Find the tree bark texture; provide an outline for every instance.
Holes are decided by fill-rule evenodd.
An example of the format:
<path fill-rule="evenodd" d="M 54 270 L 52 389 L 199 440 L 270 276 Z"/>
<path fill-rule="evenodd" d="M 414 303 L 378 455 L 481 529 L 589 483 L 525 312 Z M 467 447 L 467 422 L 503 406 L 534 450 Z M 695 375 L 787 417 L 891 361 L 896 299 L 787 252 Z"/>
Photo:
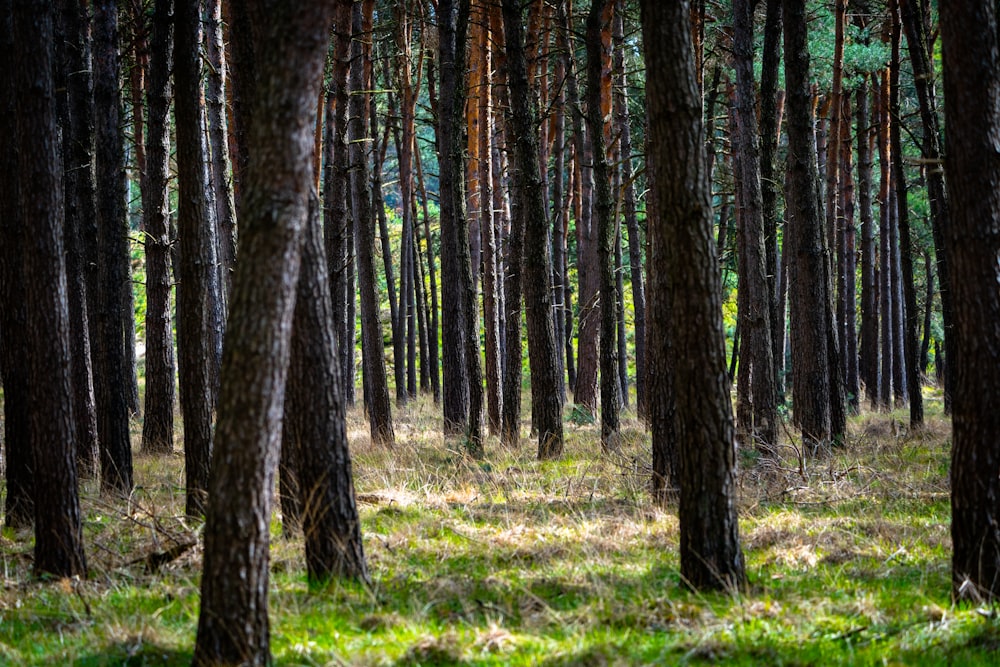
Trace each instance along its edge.
<path fill-rule="evenodd" d="M 147 309 L 146 314 L 146 337 L 145 396 L 142 444 L 143 452 L 170 452 L 173 448 L 175 381 L 175 365 L 170 297 L 171 292 L 170 259 L 171 244 L 169 203 L 167 187 L 169 151 L 169 135 L 168 114 L 171 95 L 170 73 L 172 69 L 173 0 L 157 0 L 154 7 L 147 88 L 148 121 L 147 164 L 144 210 Z"/>
<path fill-rule="evenodd" d="M 710 192 L 699 94 L 695 75 L 694 52 L 686 20 L 689 10 L 688 2 L 667 3 L 645 0 L 641 4 L 645 56 L 648 70 L 647 95 L 650 123 L 650 162 L 654 168 L 654 184 L 659 217 L 655 238 L 668 278 L 667 297 L 670 307 L 669 322 L 675 348 L 685 351 L 674 359 L 674 381 L 677 388 L 674 422 L 680 456 L 680 501 L 679 506 L 681 575 L 693 589 L 741 587 L 745 582 L 745 567 L 739 540 L 735 496 L 735 448 L 733 423 L 726 372 L 718 262 L 712 242 Z"/>
<path fill-rule="evenodd" d="M 951 207 L 949 223 L 944 238 L 954 297 L 956 354 L 948 369 L 956 374 L 953 401 L 953 435 L 951 477 L 953 558 L 952 563 L 953 596 L 957 599 L 996 600 L 1000 592 L 1000 529 L 997 518 L 1000 507 L 1000 454 L 995 436 L 1000 429 L 1000 414 L 993 405 L 1000 389 L 1000 363 L 996 357 L 1000 344 L 1000 293 L 997 258 L 1000 247 L 1000 157 L 996 150 L 996 138 L 1000 132 L 1000 49 L 995 2 L 984 0 L 941 4 L 939 9 L 944 60 L 945 138 L 948 148 L 945 159 Z"/>
<path fill-rule="evenodd" d="M 28 409 L 35 536 L 33 569 L 36 574 L 59 577 L 86 576 L 87 568 L 84 554 L 77 480 L 77 456 L 71 387 L 68 301 L 62 227 L 63 207 L 62 173 L 56 105 L 53 5 L 46 2 L 19 2 L 13 10 L 13 65 L 15 81 L 17 154 L 23 276 L 26 348 L 22 351 L 28 358 Z"/>
<path fill-rule="evenodd" d="M 125 202 L 124 145 L 121 118 L 118 12 L 117 3 L 110 0 L 101 0 L 94 5 L 94 34 L 93 59 L 96 130 L 97 254 L 95 259 L 97 279 L 92 285 L 94 294 L 90 305 L 96 326 L 92 333 L 95 390 L 101 458 L 101 487 L 106 492 L 127 496 L 133 488 L 127 387 L 132 381 L 126 362 L 126 346 L 134 344 L 134 340 L 126 340 L 126 319 L 133 316 L 124 309 L 123 289 L 131 290 Z"/>
<path fill-rule="evenodd" d="M 307 215 L 307 197 L 312 185 L 316 101 L 322 74 L 334 2 L 272 6 L 264 38 L 258 45 L 259 94 L 253 104 L 254 121 L 249 137 L 253 158 L 248 164 L 241 222 L 241 261 L 236 267 L 219 398 L 219 407 L 206 526 L 200 614 L 193 661 L 195 665 L 241 664 L 264 665 L 271 663 L 267 609 L 269 524 L 290 349 L 291 327 L 299 269 L 302 234 Z"/>
<path fill-rule="evenodd" d="M 873 409 L 877 409 L 880 372 L 879 366 L 878 327 L 879 304 L 876 259 L 875 229 L 872 202 L 872 152 L 874 137 L 873 126 L 870 120 L 869 104 L 870 92 L 866 79 L 857 92 L 856 119 L 857 132 L 858 202 L 861 230 L 861 316 L 859 350 L 859 375 L 868 403 Z"/>
<path fill-rule="evenodd" d="M 524 55 L 524 37 L 520 5 L 510 0 L 503 0 L 503 11 L 512 115 L 511 119 L 514 159 L 512 174 L 520 205 L 514 210 L 523 217 L 523 222 L 511 224 L 524 226 L 523 266 L 525 282 L 524 291 L 527 324 L 533 419 L 538 436 L 538 458 L 542 459 L 558 457 L 562 454 L 563 441 L 561 376 L 558 363 L 559 349 L 552 317 L 550 281 L 551 270 L 544 196 L 538 165 L 538 147 Z M 508 309 L 508 318 L 520 319 L 520 308 L 516 313 Z"/>
<path fill-rule="evenodd" d="M 201 23 L 199 0 L 176 0 L 174 64 L 178 179 L 178 236 L 179 248 L 177 321 L 180 403 L 184 426 L 186 513 L 190 516 L 201 516 L 205 513 L 212 448 L 212 419 L 216 356 L 220 301 L 216 227 L 207 192 L 209 187 L 208 156 L 202 113 L 203 95 L 201 80 Z"/>

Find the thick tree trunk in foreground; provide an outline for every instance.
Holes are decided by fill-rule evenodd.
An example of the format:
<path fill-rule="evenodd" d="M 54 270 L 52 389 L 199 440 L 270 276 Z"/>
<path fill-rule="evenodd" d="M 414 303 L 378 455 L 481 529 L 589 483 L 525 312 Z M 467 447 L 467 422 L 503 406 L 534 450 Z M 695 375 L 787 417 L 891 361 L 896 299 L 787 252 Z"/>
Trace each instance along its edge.
<path fill-rule="evenodd" d="M 53 7 L 47 2 L 18 2 L 13 16 L 16 117 L 20 212 L 23 220 L 21 241 L 23 252 L 26 356 L 29 360 L 29 423 L 35 527 L 34 570 L 37 575 L 86 577 L 76 471 L 77 455 L 71 396 L 70 357 L 66 275 L 62 230 L 63 203 L 62 176 L 54 86 Z"/>
<path fill-rule="evenodd" d="M 241 258 L 234 281 L 219 403 L 218 422 L 206 525 L 200 613 L 193 663 L 198 666 L 226 664 L 265 665 L 271 663 L 267 609 L 269 522 L 290 348 L 291 326 L 300 261 L 302 233 L 307 214 L 307 198 L 312 182 L 316 100 L 322 74 L 334 2 L 321 2 L 295 6 L 277 6 L 270 13 L 266 35 L 258 47 L 259 93 L 254 103 L 250 140 L 254 158 L 248 165 L 242 211 Z"/>
<path fill-rule="evenodd" d="M 650 125 L 650 160 L 654 167 L 656 199 L 660 215 L 656 237 L 657 244 L 666 244 L 661 259 L 669 279 L 668 298 L 675 349 L 685 350 L 674 362 L 677 403 L 674 422 L 680 450 L 681 483 L 679 508 L 681 575 L 693 589 L 742 587 L 746 579 L 735 504 L 735 451 L 733 419 L 725 370 L 725 353 L 718 265 L 712 242 L 710 194 L 699 96 L 694 74 L 693 49 L 687 26 L 688 2 L 667 3 L 645 0 L 641 3 Z"/>
<path fill-rule="evenodd" d="M 941 3 L 940 13 L 943 50 L 947 150 L 945 162 L 952 207 L 945 240 L 954 297 L 957 356 L 948 371 L 957 374 L 953 400 L 953 439 L 951 472 L 953 557 L 952 564 L 953 597 L 960 599 L 995 601 L 1000 594 L 1000 530 L 996 518 L 1000 509 L 1000 455 L 996 435 L 1000 430 L 1000 411 L 995 410 L 995 401 L 1000 392 L 1000 365 L 995 354 L 1000 345 L 1000 288 L 997 281 L 997 257 L 1000 252 L 1000 158 L 996 150 L 996 137 L 1000 131 L 1000 49 L 995 2 L 970 0 L 960 3 Z"/>

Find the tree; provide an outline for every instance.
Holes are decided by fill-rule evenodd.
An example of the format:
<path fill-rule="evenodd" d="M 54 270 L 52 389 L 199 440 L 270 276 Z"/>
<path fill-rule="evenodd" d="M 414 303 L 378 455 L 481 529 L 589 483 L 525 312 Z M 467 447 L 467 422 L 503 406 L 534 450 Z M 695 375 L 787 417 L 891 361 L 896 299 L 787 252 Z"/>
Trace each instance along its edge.
<path fill-rule="evenodd" d="M 200 0 L 176 0 L 175 11 L 174 69 L 178 175 L 178 236 L 179 246 L 177 326 L 180 381 L 180 402 L 184 425 L 186 511 L 189 516 L 204 515 L 212 452 L 212 414 L 215 390 L 218 328 L 221 318 L 216 228 L 213 210 L 210 206 L 207 149 L 202 112 L 203 96 L 200 49 L 201 31 Z"/>
<path fill-rule="evenodd" d="M 367 406 L 373 442 L 391 445 L 394 441 L 391 408 L 383 353 L 382 332 L 375 276 L 375 216 L 372 208 L 371 189 L 365 140 L 370 134 L 368 107 L 370 103 L 365 84 L 365 52 L 370 61 L 370 51 L 362 43 L 365 33 L 362 26 L 363 14 L 370 16 L 371 2 L 354 3 L 352 18 L 353 43 L 349 87 L 355 93 L 350 100 L 348 125 L 351 189 L 357 249 L 358 285 L 361 309 L 364 369 L 369 401 Z"/>
<path fill-rule="evenodd" d="M 734 57 L 736 68 L 736 101 L 735 105 L 736 133 L 733 139 L 733 151 L 739 154 L 740 177 L 736 181 L 740 210 L 738 233 L 739 254 L 738 293 L 738 317 L 742 340 L 737 389 L 737 411 L 742 442 L 749 445 L 752 440 L 761 451 L 770 452 L 776 444 L 778 421 L 774 372 L 770 304 L 773 295 L 768 289 L 764 228 L 753 72 L 753 9 L 750 0 L 735 0 L 734 5 Z"/>
<path fill-rule="evenodd" d="M 236 268 L 221 379 L 216 436 L 206 524 L 201 606 L 194 656 L 195 665 L 239 664 L 260 665 L 271 663 L 267 609 L 269 520 L 290 348 L 290 333 L 303 232 L 308 208 L 307 197 L 312 183 L 315 113 L 334 2 L 271 5 L 258 46 L 255 66 L 260 75 L 249 138 L 252 158 L 247 165 L 241 224 L 241 259 Z"/>
<path fill-rule="evenodd" d="M 101 484 L 104 491 L 125 496 L 131 492 L 133 485 L 126 388 L 131 381 L 126 362 L 126 345 L 135 345 L 133 340 L 126 340 L 126 319 L 133 315 L 124 308 L 123 289 L 131 290 L 128 259 L 128 245 L 125 212 L 125 189 L 123 143 L 121 116 L 118 16 L 117 2 L 101 0 L 94 5 L 94 38 L 93 57 L 96 130 L 96 153 L 97 221 L 96 238 L 92 243 L 92 275 L 88 289 L 90 313 L 94 315 L 94 328 L 91 333 L 94 358 L 94 378 L 101 460 Z"/>
<path fill-rule="evenodd" d="M 673 360 L 675 385 L 684 389 L 676 394 L 677 409 L 674 420 L 680 457 L 680 538 L 681 576 L 695 589 L 741 587 L 745 581 L 745 567 L 739 540 L 735 498 L 735 454 L 734 429 L 726 371 L 718 262 L 712 241 L 710 193 L 693 48 L 688 25 L 689 2 L 666 3 L 645 0 L 641 3 L 644 51 L 647 69 L 647 100 L 650 122 L 649 160 L 653 171 L 659 219 L 651 224 L 656 224 L 657 261 L 664 262 L 653 269 L 668 274 L 667 298 L 670 308 L 668 320 L 676 349 L 685 350 Z M 651 340 L 660 340 L 660 332 L 654 330 Z"/>
<path fill-rule="evenodd" d="M 86 576 L 76 472 L 77 456 L 71 394 L 70 357 L 66 273 L 62 231 L 63 195 L 54 70 L 53 3 L 44 2 L 19 2 L 13 10 L 13 60 L 8 62 L 15 71 L 16 127 L 22 243 L 25 311 L 25 353 L 29 360 L 28 394 L 29 436 L 32 465 L 35 532 L 34 573 L 59 577 Z M 2 11 L 5 17 L 11 9 L 9 5 Z"/>
<path fill-rule="evenodd" d="M 587 81 L 588 85 L 587 118 L 594 158 L 593 163 L 595 189 L 594 210 L 596 218 L 600 313 L 600 334 L 599 357 L 601 404 L 601 444 L 604 451 L 618 449 L 620 422 L 621 389 L 618 377 L 617 322 L 617 295 L 615 275 L 615 240 L 618 234 L 612 197 L 605 131 L 605 109 L 610 115 L 611 99 L 610 71 L 605 71 L 604 62 L 607 55 L 604 48 L 604 35 L 610 33 L 610 22 L 613 3 L 606 0 L 593 0 L 587 20 Z"/>
<path fill-rule="evenodd" d="M 832 405 L 836 399 L 833 387 L 836 378 L 832 376 L 830 332 L 833 327 L 827 257 L 818 192 L 818 170 L 813 130 L 804 0 L 785 0 L 783 6 L 785 67 L 789 145 L 788 170 L 790 185 L 785 243 L 790 243 L 795 265 L 795 280 L 791 282 L 790 307 L 794 410 L 804 437 L 814 448 L 831 442 L 839 435 L 834 427 Z"/>
<path fill-rule="evenodd" d="M 950 199 L 950 222 L 944 237 L 952 283 L 957 357 L 949 371 L 956 373 L 953 401 L 953 434 L 951 480 L 953 558 L 951 567 L 954 598 L 995 601 L 1000 593 L 1000 528 L 996 521 L 1000 500 L 1000 454 L 996 442 L 1000 416 L 993 403 L 1000 390 L 1000 373 L 995 352 L 1000 341 L 1000 290 L 997 283 L 997 257 L 1000 250 L 1000 161 L 995 148 L 995 138 L 1000 130 L 1000 113 L 996 101 L 1000 95 L 1000 46 L 995 2 L 984 0 L 940 4 L 939 11 L 944 62 L 945 136 L 946 144 L 945 163 Z"/>
<path fill-rule="evenodd" d="M 559 352 L 552 315 L 550 282 L 551 266 L 548 248 L 544 193 L 539 175 L 536 124 L 531 108 L 524 48 L 523 26 L 520 7 L 516 1 L 504 0 L 503 9 L 505 40 L 508 62 L 514 158 L 513 173 L 515 195 L 520 202 L 514 211 L 524 219 L 512 223 L 524 228 L 523 268 L 525 281 L 525 303 L 527 319 L 533 419 L 538 435 L 538 459 L 558 457 L 562 452 L 563 441 L 561 380 L 558 361 Z M 520 308 L 515 312 L 508 311 L 508 317 L 520 321 Z"/>
<path fill-rule="evenodd" d="M 173 447 L 175 380 L 175 367 L 170 299 L 171 286 L 170 267 L 171 234 L 167 185 L 169 152 L 168 112 L 171 93 L 170 78 L 172 64 L 173 0 L 157 0 L 154 6 L 147 86 L 148 122 L 147 155 L 143 207 L 146 262 L 146 357 L 145 376 L 146 384 L 142 441 L 142 450 L 146 452 L 170 452 Z"/>

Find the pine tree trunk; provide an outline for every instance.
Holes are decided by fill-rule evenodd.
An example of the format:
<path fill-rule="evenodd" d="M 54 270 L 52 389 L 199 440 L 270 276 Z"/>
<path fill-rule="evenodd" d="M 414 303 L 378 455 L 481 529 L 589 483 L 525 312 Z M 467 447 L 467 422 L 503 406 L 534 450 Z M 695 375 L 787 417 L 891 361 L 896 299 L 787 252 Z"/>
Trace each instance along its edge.
<path fill-rule="evenodd" d="M 199 666 L 226 664 L 263 665 L 271 663 L 267 601 L 269 520 L 290 348 L 291 329 L 303 231 L 307 215 L 307 197 L 312 181 L 316 101 L 328 42 L 333 1 L 293 6 L 280 5 L 269 12 L 265 38 L 258 43 L 259 95 L 254 102 L 250 149 L 258 156 L 248 164 L 241 219 L 241 257 L 234 280 L 221 385 L 215 457 L 205 535 L 200 614 L 193 663 Z"/>
<path fill-rule="evenodd" d="M 873 410 L 878 408 L 879 401 L 879 304 L 876 259 L 875 226 L 873 221 L 872 200 L 872 145 L 874 138 L 873 125 L 870 121 L 869 103 L 870 91 L 865 77 L 864 82 L 857 92 L 856 119 L 857 128 L 858 180 L 858 202 L 861 227 L 861 317 L 859 351 L 859 371 L 860 381 L 864 386 L 866 398 Z"/>

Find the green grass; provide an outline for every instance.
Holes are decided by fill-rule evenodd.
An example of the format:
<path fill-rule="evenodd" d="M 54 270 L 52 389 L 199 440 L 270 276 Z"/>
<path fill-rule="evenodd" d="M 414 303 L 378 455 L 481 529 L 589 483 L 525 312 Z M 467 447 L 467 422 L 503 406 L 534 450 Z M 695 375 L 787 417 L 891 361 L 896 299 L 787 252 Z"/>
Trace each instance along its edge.
<path fill-rule="evenodd" d="M 301 539 L 276 537 L 272 545 L 271 612 L 273 652 L 277 665 L 523 665 L 724 664 L 741 665 L 994 664 L 1000 645 L 1000 622 L 992 609 L 953 606 L 950 600 L 950 547 L 947 479 L 950 431 L 933 399 L 927 429 L 907 434 L 904 413 L 854 417 L 847 447 L 817 458 L 800 460 L 794 439 L 785 441 L 780 462 L 740 457 L 740 528 L 751 582 L 746 592 L 699 594 L 686 589 L 679 574 L 677 514 L 652 506 L 645 491 L 649 470 L 648 437 L 636 421 L 626 422 L 620 455 L 600 455 L 597 426 L 568 417 L 566 454 L 561 461 L 538 463 L 531 440 L 511 452 L 490 438 L 485 461 L 465 457 L 460 442 L 443 440 L 436 408 L 423 400 L 397 412 L 397 447 L 391 453 L 373 447 L 357 412 L 349 420 L 366 550 L 375 586 L 339 582 L 318 593 L 306 585 Z M 183 520 L 182 456 L 136 458 L 138 489 L 128 504 L 98 498 L 93 480 L 84 483 L 85 532 L 92 576 L 86 581 L 37 582 L 30 579 L 31 534 L 0 535 L 0 664 L 173 665 L 189 664 L 197 622 L 200 545 L 153 573 L 144 571 L 144 556 L 199 536 L 199 527 Z"/>

